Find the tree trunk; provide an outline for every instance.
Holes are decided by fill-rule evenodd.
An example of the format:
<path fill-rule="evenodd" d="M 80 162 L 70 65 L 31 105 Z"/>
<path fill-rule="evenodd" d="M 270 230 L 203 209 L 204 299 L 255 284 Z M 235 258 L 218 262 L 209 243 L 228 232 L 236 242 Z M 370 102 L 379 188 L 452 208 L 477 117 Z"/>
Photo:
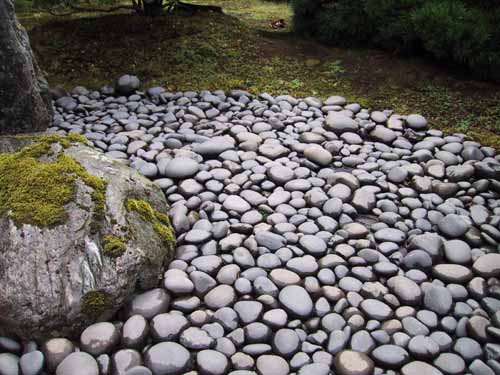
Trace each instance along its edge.
<path fill-rule="evenodd" d="M 0 134 L 24 133 L 44 130 L 51 124 L 52 112 L 51 101 L 47 83 L 43 77 L 42 73 L 37 64 L 29 43 L 28 35 L 23 27 L 18 22 L 15 14 L 13 0 L 0 0 Z"/>

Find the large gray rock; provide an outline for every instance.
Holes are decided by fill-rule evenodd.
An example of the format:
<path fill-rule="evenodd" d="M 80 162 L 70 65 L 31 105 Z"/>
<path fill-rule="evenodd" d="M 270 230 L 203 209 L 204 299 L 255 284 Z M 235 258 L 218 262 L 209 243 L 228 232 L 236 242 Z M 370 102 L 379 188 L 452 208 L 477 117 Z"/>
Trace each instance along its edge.
<path fill-rule="evenodd" d="M 0 88 L 0 134 L 13 133 L 23 133 L 43 130 L 50 126 L 52 111 L 51 101 L 47 83 L 43 77 L 31 49 L 27 33 L 17 20 L 15 13 L 13 0 L 8 0 L 0 2 Z"/>
<path fill-rule="evenodd" d="M 25 183 L 30 183 L 30 194 L 37 200 L 27 211 L 11 206 L 0 212 L 0 285 L 0 334 L 13 334 L 23 338 L 40 338 L 78 334 L 81 329 L 97 320 L 109 319 L 135 291 L 136 287 L 147 289 L 155 287 L 162 272 L 173 251 L 175 239 L 164 212 L 167 207 L 165 197 L 159 188 L 133 170 L 84 145 L 70 142 L 66 139 L 52 139 L 44 144 L 51 146 L 52 156 L 41 156 L 34 169 L 45 168 L 51 176 L 47 162 L 66 157 L 68 165 L 79 169 L 80 178 L 65 180 L 52 176 L 49 181 L 32 180 L 29 174 L 34 172 L 26 168 L 16 171 L 16 180 L 12 183 L 13 198 Z M 73 191 L 64 202 L 51 196 L 61 191 L 62 186 Z M 21 160 L 21 154 L 14 154 L 9 162 L 14 165 Z M 1 173 L 7 173 L 8 168 L 0 163 Z"/>

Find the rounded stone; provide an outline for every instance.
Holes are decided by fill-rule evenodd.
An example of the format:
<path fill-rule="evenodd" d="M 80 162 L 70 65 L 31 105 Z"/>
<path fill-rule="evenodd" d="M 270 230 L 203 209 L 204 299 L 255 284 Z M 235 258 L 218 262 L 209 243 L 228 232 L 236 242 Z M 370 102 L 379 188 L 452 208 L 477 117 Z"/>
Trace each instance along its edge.
<path fill-rule="evenodd" d="M 366 354 L 349 350 L 345 350 L 340 352 L 335 355 L 334 363 L 334 367 L 337 374 L 342 375 L 369 375 L 373 374 L 374 368 L 374 364 L 370 357 Z"/>
<path fill-rule="evenodd" d="M 406 122 L 407 126 L 414 130 L 422 130 L 426 129 L 427 125 L 427 120 L 422 115 L 418 114 L 412 114 L 408 116 L 407 115 Z"/>
<path fill-rule="evenodd" d="M 313 302 L 311 298 L 305 289 L 299 286 L 293 285 L 292 286 L 288 286 L 282 289 L 278 297 L 280 302 L 287 311 L 294 316 L 301 318 L 305 318 L 309 316 L 313 309 Z"/>
<path fill-rule="evenodd" d="M 466 242 L 459 240 L 451 240 L 444 243 L 444 252 L 445 256 L 450 263 L 465 265 L 469 264 L 472 259 L 472 254 L 470 246 Z M 500 267 L 499 270 L 500 273 Z"/>
<path fill-rule="evenodd" d="M 229 366 L 229 363 L 225 355 L 217 351 L 213 350 L 203 350 L 198 352 L 196 356 L 196 362 L 199 370 L 201 374 L 210 375 L 221 375 L 226 374 Z"/>
<path fill-rule="evenodd" d="M 86 328 L 82 333 L 80 337 L 80 345 L 81 349 L 95 356 L 98 356 L 105 353 L 110 353 L 114 347 L 118 344 L 120 337 L 119 331 L 112 323 L 106 322 L 102 322 L 100 323 L 96 323 Z"/>
<path fill-rule="evenodd" d="M 145 352 L 144 359 L 145 365 L 152 370 L 155 375 L 176 375 L 181 374 L 189 370 L 190 364 L 190 353 L 182 346 L 174 342 L 162 342 L 151 347 Z"/>
<path fill-rule="evenodd" d="M 19 363 L 22 375 L 38 375 L 42 373 L 44 365 L 44 356 L 42 352 L 37 350 L 32 352 L 27 353 L 21 356 Z"/>
<path fill-rule="evenodd" d="M 474 263 L 472 267 L 473 271 L 480 276 L 487 278 L 496 277 L 500 277 L 500 254 L 496 253 L 491 253 L 480 256 Z"/>
<path fill-rule="evenodd" d="M 42 345 L 42 352 L 44 353 L 47 369 L 50 372 L 54 372 L 59 364 L 70 354 L 75 350 L 75 348 L 72 342 L 65 338 L 55 338 L 47 341 Z"/>
<path fill-rule="evenodd" d="M 96 361 L 90 354 L 83 352 L 74 352 L 67 356 L 58 366 L 56 371 L 56 375 L 99 375 L 99 370 L 98 365 Z"/>
<path fill-rule="evenodd" d="M 326 150 L 322 147 L 318 145 L 313 145 L 308 147 L 304 151 L 304 156 L 309 160 L 321 166 L 325 166 L 329 165 L 332 161 L 333 157 L 330 152 Z"/>
<path fill-rule="evenodd" d="M 436 358 L 433 363 L 436 367 L 447 375 L 456 375 L 463 374 L 465 370 L 466 366 L 465 362 L 459 355 L 452 353 L 443 353 Z"/>
<path fill-rule="evenodd" d="M 282 358 L 278 356 L 272 355 L 262 355 L 257 358 L 256 367 L 258 372 L 263 375 L 267 374 L 280 375 L 285 375 L 289 374 L 289 366 L 287 362 Z"/>
<path fill-rule="evenodd" d="M 407 351 L 399 346 L 393 345 L 387 344 L 389 345 L 382 345 L 374 349 L 371 355 L 375 360 L 378 364 L 391 368 L 398 369 L 409 361 L 410 357 Z"/>
<path fill-rule="evenodd" d="M 444 317 L 452 308 L 453 300 L 452 296 L 450 292 L 447 288 L 440 286 L 432 284 L 425 289 L 424 296 L 424 306 L 428 309 Z"/>
<path fill-rule="evenodd" d="M 234 290 L 231 286 L 227 285 L 219 285 L 211 290 L 205 295 L 204 300 L 205 304 L 210 308 L 214 310 L 220 309 L 220 308 L 232 305 L 236 299 L 236 295 Z"/>
<path fill-rule="evenodd" d="M 401 375 L 444 375 L 443 373 L 431 365 L 427 363 L 420 361 L 414 361 L 407 364 L 401 368 Z"/>
<path fill-rule="evenodd" d="M 471 226 L 460 216 L 455 214 L 448 214 L 438 221 L 437 225 L 440 231 L 445 235 L 451 238 L 457 238 L 463 236 Z"/>
<path fill-rule="evenodd" d="M 367 315 L 369 319 L 372 319 L 380 321 L 388 320 L 393 316 L 393 312 L 391 308 L 386 304 L 382 302 L 375 299 L 365 299 L 360 305 L 361 310 Z"/>

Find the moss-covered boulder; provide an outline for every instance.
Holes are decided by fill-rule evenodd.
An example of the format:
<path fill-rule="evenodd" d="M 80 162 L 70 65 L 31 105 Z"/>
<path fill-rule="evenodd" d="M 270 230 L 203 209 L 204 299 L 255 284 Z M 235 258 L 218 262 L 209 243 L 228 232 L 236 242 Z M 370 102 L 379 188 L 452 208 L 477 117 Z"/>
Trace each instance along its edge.
<path fill-rule="evenodd" d="M 136 290 L 156 287 L 164 269 L 174 250 L 175 239 L 167 214 L 167 203 L 161 189 L 133 170 L 84 145 L 78 137 L 43 136 L 34 143 L 15 152 L 0 154 L 0 286 L 0 335 L 6 334 L 26 338 L 40 339 L 52 336 L 75 335 L 85 326 L 95 321 L 109 319 Z"/>

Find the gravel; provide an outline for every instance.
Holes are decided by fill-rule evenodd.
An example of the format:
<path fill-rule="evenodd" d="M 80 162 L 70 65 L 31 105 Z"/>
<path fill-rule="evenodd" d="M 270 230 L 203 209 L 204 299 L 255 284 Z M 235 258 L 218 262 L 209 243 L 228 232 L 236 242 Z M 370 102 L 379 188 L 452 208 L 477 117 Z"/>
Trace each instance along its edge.
<path fill-rule="evenodd" d="M 500 273 L 500 155 L 460 134 L 447 135 L 429 128 L 423 115 L 400 116 L 389 110 L 371 112 L 341 97 L 297 99 L 289 96 L 251 95 L 244 91 L 169 92 L 158 87 L 139 93 L 135 79 L 124 77 L 116 88 L 125 96 L 109 96 L 103 92 L 77 90 L 73 96 L 56 101 L 53 132 L 82 134 L 106 155 L 139 170 L 163 190 L 171 206 L 170 215 L 177 237 L 177 251 L 158 288 L 136 294 L 112 320 L 91 325 L 83 332 L 79 342 L 58 338 L 37 344 L 0 337 L 0 373 L 38 373 L 41 365 L 48 373 L 65 374 L 113 374 L 117 367 L 125 375 L 199 374 L 334 374 L 347 375 L 380 374 L 494 374 L 500 369 L 498 341 L 500 337 L 500 296 L 498 280 Z"/>

